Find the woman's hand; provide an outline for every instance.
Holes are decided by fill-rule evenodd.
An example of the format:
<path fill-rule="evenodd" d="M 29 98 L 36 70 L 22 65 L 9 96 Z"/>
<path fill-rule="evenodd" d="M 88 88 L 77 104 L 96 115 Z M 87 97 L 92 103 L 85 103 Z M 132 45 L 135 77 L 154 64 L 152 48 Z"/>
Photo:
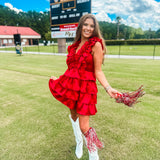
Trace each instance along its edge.
<path fill-rule="evenodd" d="M 109 88 L 107 91 L 107 92 L 111 98 L 115 98 L 116 99 L 118 94 L 123 94 L 113 88 Z"/>
<path fill-rule="evenodd" d="M 55 80 L 58 79 L 57 77 L 53 76 L 51 76 L 51 79 Z"/>

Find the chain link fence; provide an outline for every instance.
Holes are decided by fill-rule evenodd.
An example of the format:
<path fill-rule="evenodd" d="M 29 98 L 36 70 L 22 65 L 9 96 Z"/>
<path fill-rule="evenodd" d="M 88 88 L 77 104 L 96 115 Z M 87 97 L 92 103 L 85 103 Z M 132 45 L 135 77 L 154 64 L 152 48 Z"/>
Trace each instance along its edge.
<path fill-rule="evenodd" d="M 107 48 L 107 54 L 110 55 L 118 55 L 119 57 L 123 55 L 132 56 L 152 56 L 154 60 L 154 57 L 160 56 L 160 45 L 108 45 Z M 49 45 L 39 44 L 41 45 L 26 46 L 22 46 L 23 53 L 38 54 L 50 54 L 54 53 L 58 54 L 58 44 L 56 43 Z M 6 46 L 2 46 L 4 47 L 0 47 L 0 52 L 11 53 L 15 53 L 16 47 L 14 46 L 10 47 Z M 66 54 L 67 52 L 67 47 L 72 43 L 66 43 Z"/>

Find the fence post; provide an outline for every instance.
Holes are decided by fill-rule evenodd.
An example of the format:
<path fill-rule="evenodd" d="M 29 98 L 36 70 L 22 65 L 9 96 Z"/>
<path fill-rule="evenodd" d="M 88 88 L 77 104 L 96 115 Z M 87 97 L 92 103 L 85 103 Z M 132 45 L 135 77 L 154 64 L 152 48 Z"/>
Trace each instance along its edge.
<path fill-rule="evenodd" d="M 25 45 L 25 49 L 27 53 L 27 45 Z"/>
<path fill-rule="evenodd" d="M 155 53 L 156 45 L 154 45 L 153 56 L 153 60 L 155 56 Z"/>
<path fill-rule="evenodd" d="M 120 59 L 120 55 L 121 45 L 119 45 L 119 57 Z"/>
<path fill-rule="evenodd" d="M 52 50 L 54 54 L 54 44 L 52 42 Z"/>
<path fill-rule="evenodd" d="M 38 44 L 38 52 L 40 55 L 39 43 Z"/>

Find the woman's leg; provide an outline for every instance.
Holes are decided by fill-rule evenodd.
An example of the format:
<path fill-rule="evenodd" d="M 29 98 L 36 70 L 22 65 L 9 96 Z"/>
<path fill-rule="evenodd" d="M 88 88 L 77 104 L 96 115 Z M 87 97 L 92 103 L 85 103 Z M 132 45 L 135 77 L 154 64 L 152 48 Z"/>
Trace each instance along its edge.
<path fill-rule="evenodd" d="M 78 115 L 76 111 L 77 110 L 70 110 L 71 114 L 69 117 L 71 121 L 75 137 L 76 143 L 76 149 L 75 153 L 77 157 L 77 158 L 81 158 L 83 154 L 83 139 L 81 131 L 79 125 L 79 120 Z"/>
<path fill-rule="evenodd" d="M 85 138 L 86 145 L 88 149 L 89 155 L 89 160 L 99 160 L 98 152 L 97 148 L 99 148 L 99 149 L 103 147 L 103 145 L 98 138 L 94 128 L 90 127 L 89 126 L 89 116 L 79 115 L 79 119 L 80 127 L 81 130 L 84 135 L 84 140 Z"/>
<path fill-rule="evenodd" d="M 72 109 L 72 111 L 70 108 L 71 118 L 75 121 L 76 121 L 78 117 L 78 113 L 77 115 L 76 109 Z"/>
<path fill-rule="evenodd" d="M 89 117 L 91 116 L 78 115 L 79 119 L 80 128 L 83 134 L 87 132 L 88 131 L 90 127 L 89 126 Z"/>

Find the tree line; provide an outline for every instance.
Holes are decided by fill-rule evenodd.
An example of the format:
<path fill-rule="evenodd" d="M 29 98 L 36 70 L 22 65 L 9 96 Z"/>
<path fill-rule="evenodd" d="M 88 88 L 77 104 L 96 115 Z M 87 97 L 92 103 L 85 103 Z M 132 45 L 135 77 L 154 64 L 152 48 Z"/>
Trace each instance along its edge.
<path fill-rule="evenodd" d="M 13 10 L 12 10 L 7 7 L 0 5 L 0 25 L 15 26 L 21 26 L 30 27 L 41 35 L 42 39 L 47 40 L 52 40 L 51 38 L 50 25 L 50 12 L 48 11 L 41 13 L 35 11 L 21 12 L 18 13 Z M 150 28 L 146 31 L 144 31 L 140 28 L 137 29 L 120 23 L 121 18 L 119 17 L 116 18 L 117 23 L 112 23 L 104 22 L 100 21 L 99 23 L 102 34 L 104 38 L 104 39 L 108 40 L 115 39 L 151 39 L 160 38 L 160 29 L 159 29 L 156 31 L 152 31 Z"/>
<path fill-rule="evenodd" d="M 0 25 L 14 26 L 18 26 L 29 27 L 31 28 L 41 35 L 42 39 L 45 39 L 45 34 L 50 31 L 50 15 L 49 11 L 47 12 L 40 13 L 35 11 L 21 12 L 18 13 L 13 10 L 12 10 L 7 7 L 0 5 Z"/>
<path fill-rule="evenodd" d="M 103 22 L 99 22 L 102 34 L 104 38 L 104 39 L 108 40 L 115 39 L 126 39 L 124 40 L 133 39 L 155 39 L 160 38 L 160 29 L 159 29 L 156 31 L 152 31 L 150 27 L 148 30 L 144 31 L 140 28 L 137 29 L 129 26 L 127 26 L 123 24 L 113 23 Z M 116 28 L 120 27 L 119 28 L 119 29 Z"/>

